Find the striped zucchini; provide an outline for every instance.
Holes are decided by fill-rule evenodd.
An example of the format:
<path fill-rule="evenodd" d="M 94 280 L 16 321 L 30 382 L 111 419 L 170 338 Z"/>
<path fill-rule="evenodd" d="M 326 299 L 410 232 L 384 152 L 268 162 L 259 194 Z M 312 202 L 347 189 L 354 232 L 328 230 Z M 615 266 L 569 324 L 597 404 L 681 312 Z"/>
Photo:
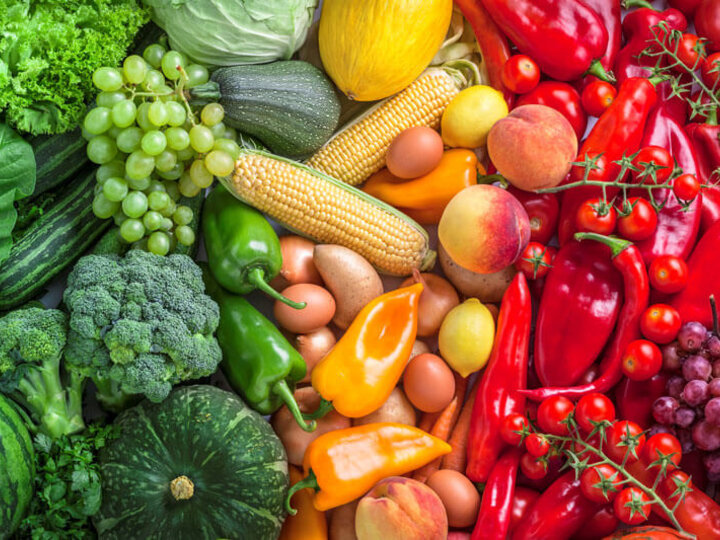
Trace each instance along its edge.
<path fill-rule="evenodd" d="M 86 152 L 87 141 L 82 138 L 80 127 L 66 133 L 50 136 L 38 136 L 30 141 L 33 148 L 37 168 L 35 189 L 32 196 L 35 197 L 55 187 L 67 179 L 72 177 L 89 162 Z"/>
<path fill-rule="evenodd" d="M 112 220 L 101 220 L 93 214 L 92 206 L 95 182 L 95 167 L 84 170 L 68 184 L 62 186 L 52 206 L 30 226 L 22 237 L 14 243 L 9 256 L 0 266 L 0 311 L 11 309 L 31 299 L 39 293 L 45 284 L 78 258 L 89 245 L 112 224 Z"/>

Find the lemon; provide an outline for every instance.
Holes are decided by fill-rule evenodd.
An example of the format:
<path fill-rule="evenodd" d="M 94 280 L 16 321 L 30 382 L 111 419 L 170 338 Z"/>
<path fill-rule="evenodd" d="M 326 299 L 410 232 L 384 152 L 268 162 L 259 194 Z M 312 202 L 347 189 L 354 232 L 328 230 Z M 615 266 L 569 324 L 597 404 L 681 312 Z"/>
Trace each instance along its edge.
<path fill-rule="evenodd" d="M 438 337 L 440 354 L 449 365 L 463 377 L 483 368 L 487 362 L 491 353 L 494 339 L 495 329 L 494 319 L 490 311 L 478 299 L 470 298 L 450 311 L 443 320 Z"/>
<path fill-rule="evenodd" d="M 476 148 L 485 145 L 489 131 L 496 122 L 508 115 L 508 106 L 501 92 L 484 85 L 476 85 L 463 90 L 450 102 L 443 115 L 441 124 L 442 138 L 445 144 L 451 147 Z"/>

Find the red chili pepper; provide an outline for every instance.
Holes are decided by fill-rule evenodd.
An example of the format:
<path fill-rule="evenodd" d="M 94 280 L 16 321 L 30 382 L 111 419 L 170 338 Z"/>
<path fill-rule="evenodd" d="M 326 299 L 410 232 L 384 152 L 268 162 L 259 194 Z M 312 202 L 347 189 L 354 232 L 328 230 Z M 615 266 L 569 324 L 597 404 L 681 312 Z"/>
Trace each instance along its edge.
<path fill-rule="evenodd" d="M 697 177 L 700 182 L 712 186 L 703 190 L 701 226 L 701 231 L 707 231 L 715 222 L 720 221 L 720 187 L 712 185 L 720 180 L 720 176 L 713 173 L 720 165 L 720 126 L 713 124 L 690 123 L 684 127 L 693 145 L 698 166 Z"/>
<path fill-rule="evenodd" d="M 608 34 L 599 15 L 584 3 L 576 0 L 481 0 L 485 7 L 500 28 L 522 53 L 532 57 L 544 73 L 557 80 L 568 81 L 577 79 L 588 73 L 595 75 L 605 80 L 609 78 L 600 61 L 606 50 L 608 39 Z"/>
<path fill-rule="evenodd" d="M 524 413 L 525 399 L 515 392 L 526 387 L 529 339 L 531 322 L 531 299 L 525 278 L 522 273 L 518 273 L 503 296 L 497 326 L 497 330 L 491 356 L 482 377 L 473 409 L 468 439 L 466 476 L 477 483 L 486 481 L 505 444 L 499 434 L 500 424 L 509 413 Z"/>
<path fill-rule="evenodd" d="M 518 525 L 511 540 L 567 540 L 587 523 L 602 505 L 591 501 L 583 495 L 580 486 L 580 481 L 575 479 L 574 471 L 568 471 L 561 476 L 542 493 L 527 515 Z"/>
<path fill-rule="evenodd" d="M 521 96 L 516 104 L 516 106 L 532 104 L 541 104 L 552 108 L 563 114 L 570 123 L 574 130 L 579 141 L 584 134 L 587 124 L 587 115 L 582 106 L 581 97 L 577 90 L 567 83 L 555 81 L 542 81 L 533 90 Z"/>
<path fill-rule="evenodd" d="M 666 395 L 666 384 L 669 376 L 662 372 L 644 381 L 636 381 L 626 378 L 622 380 L 615 390 L 615 400 L 618 411 L 617 417 L 637 423 L 644 429 L 649 429 L 654 422 L 652 415 L 652 406 L 656 399 Z"/>
<path fill-rule="evenodd" d="M 511 56 L 510 48 L 507 38 L 498 27 L 480 0 L 455 0 L 455 4 L 470 24 L 472 28 L 482 55 L 483 61 L 489 77 L 490 86 L 502 92 L 509 107 L 513 104 L 515 95 L 502 83 L 502 73 L 504 65 Z"/>
<path fill-rule="evenodd" d="M 604 54 L 600 60 L 605 70 L 610 71 L 613 67 L 618 52 L 622 45 L 622 32 L 621 15 L 622 11 L 621 0 L 583 0 L 601 19 L 608 33 L 608 40 Z"/>
<path fill-rule="evenodd" d="M 709 299 L 710 295 L 714 294 L 716 299 L 720 300 L 720 239 L 720 221 L 711 227 L 702 237 L 695 248 L 688 261 L 688 282 L 685 288 L 671 299 L 670 304 L 677 309 L 683 322 L 698 321 L 704 324 L 708 329 L 712 327 L 712 314 Z"/>
<path fill-rule="evenodd" d="M 613 265 L 622 273 L 624 284 L 624 302 L 612 340 L 606 349 L 604 357 L 601 363 L 602 375 L 590 384 L 572 387 L 541 388 L 533 390 L 521 390 L 517 392 L 535 401 L 541 401 L 551 396 L 560 395 L 570 398 L 578 398 L 593 392 L 605 393 L 621 380 L 622 374 L 621 366 L 623 354 L 629 343 L 640 337 L 640 319 L 648 305 L 649 293 L 649 281 L 641 253 L 633 244 L 625 240 L 589 233 L 578 233 L 575 238 L 595 240 L 611 247 Z"/>
<path fill-rule="evenodd" d="M 695 12 L 699 6 L 702 0 L 669 0 L 670 6 L 681 11 L 684 15 L 688 16 L 692 16 Z"/>
<path fill-rule="evenodd" d="M 477 520 L 470 540 L 505 540 L 509 527 L 512 515 L 514 491 L 521 453 L 520 448 L 508 448 L 493 467 L 489 476 L 482 495 L 482 500 Z"/>
<path fill-rule="evenodd" d="M 571 241 L 561 248 L 553 261 L 553 267 L 547 277 L 536 320 L 534 351 L 534 367 L 543 386 L 564 386 L 578 384 L 578 380 L 600 354 L 612 332 L 622 303 L 622 278 L 609 259 L 607 247 L 597 243 Z"/>
<path fill-rule="evenodd" d="M 603 181 L 613 181 L 621 168 L 612 162 L 635 152 L 639 147 L 647 117 L 657 100 L 657 96 L 654 86 L 648 79 L 638 78 L 630 78 L 622 84 L 614 101 L 598 120 L 579 151 L 579 160 L 583 160 L 586 156 L 593 157 L 602 153 L 602 158 L 606 165 L 602 171 L 593 171 L 593 178 Z M 558 230 L 559 243 L 562 245 L 571 239 L 575 229 L 575 219 L 578 209 L 585 201 L 602 195 L 602 191 L 599 187 L 584 186 L 564 192 Z M 576 175 L 578 169 L 574 169 L 570 176 Z M 608 190 L 608 197 L 613 196 L 612 190 Z"/>

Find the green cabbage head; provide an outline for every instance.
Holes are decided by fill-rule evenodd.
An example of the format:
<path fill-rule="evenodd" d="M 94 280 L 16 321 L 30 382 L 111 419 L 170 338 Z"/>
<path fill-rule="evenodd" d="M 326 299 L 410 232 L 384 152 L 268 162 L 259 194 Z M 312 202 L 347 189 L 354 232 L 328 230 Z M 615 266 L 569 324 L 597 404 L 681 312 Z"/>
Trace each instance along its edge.
<path fill-rule="evenodd" d="M 143 0 L 145 4 L 152 7 L 154 21 L 168 34 L 171 47 L 185 54 L 195 62 L 208 66 L 221 66 L 266 63 L 281 59 L 289 59 L 298 48 L 304 43 L 318 0 Z"/>

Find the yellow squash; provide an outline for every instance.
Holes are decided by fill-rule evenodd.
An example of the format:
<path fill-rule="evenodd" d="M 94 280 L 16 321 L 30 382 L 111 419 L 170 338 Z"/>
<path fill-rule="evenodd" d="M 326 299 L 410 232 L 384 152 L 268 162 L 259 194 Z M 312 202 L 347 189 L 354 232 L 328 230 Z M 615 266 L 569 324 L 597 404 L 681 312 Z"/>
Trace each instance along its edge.
<path fill-rule="evenodd" d="M 349 98 L 360 101 L 379 100 L 399 92 L 415 80 L 431 61 L 443 42 L 449 26 L 452 14 L 452 0 L 324 0 L 319 29 L 319 49 L 324 68 L 336 84 Z"/>

